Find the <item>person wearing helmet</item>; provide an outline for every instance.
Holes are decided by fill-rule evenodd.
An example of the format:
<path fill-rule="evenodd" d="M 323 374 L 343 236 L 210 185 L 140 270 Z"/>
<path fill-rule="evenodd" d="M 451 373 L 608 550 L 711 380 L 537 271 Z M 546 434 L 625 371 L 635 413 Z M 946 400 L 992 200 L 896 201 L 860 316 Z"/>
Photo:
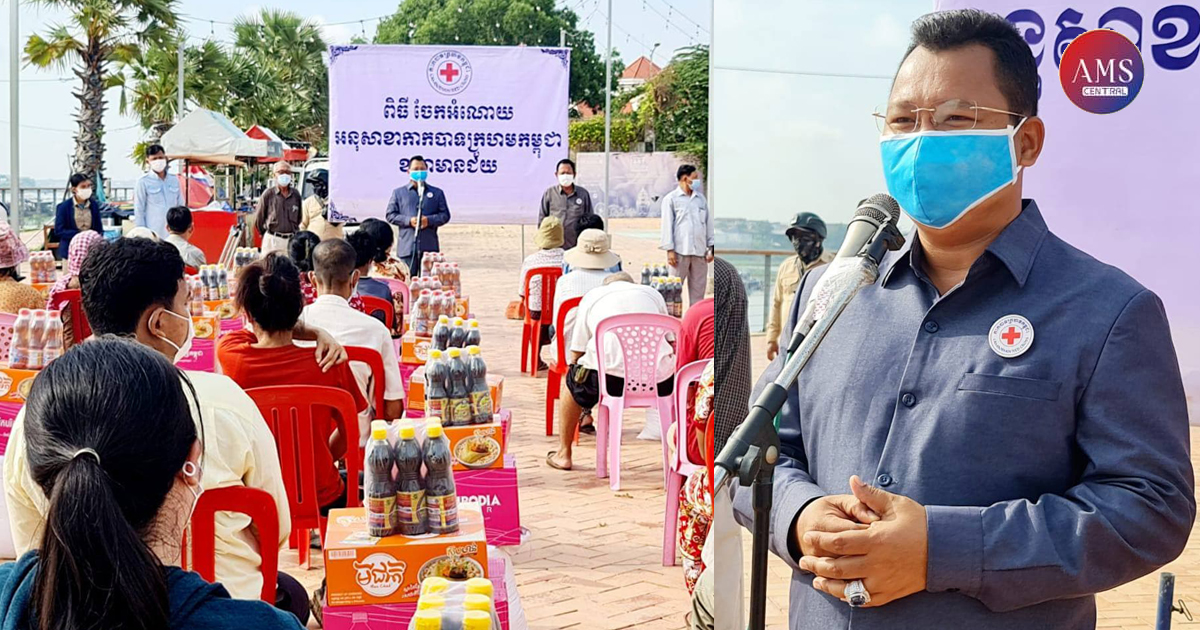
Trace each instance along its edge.
<path fill-rule="evenodd" d="M 786 314 L 791 306 L 802 277 L 811 269 L 831 261 L 835 252 L 824 252 L 823 243 L 827 235 L 827 228 L 823 220 L 815 214 L 810 212 L 797 213 L 785 233 L 798 255 L 786 259 L 779 267 L 773 292 L 768 324 L 766 330 L 768 341 L 767 359 L 772 361 L 779 352 L 779 337 Z"/>
<path fill-rule="evenodd" d="M 332 239 L 344 239 L 344 232 L 342 223 L 330 221 L 328 215 L 328 171 L 324 169 L 317 169 L 305 178 L 312 185 L 313 193 L 303 202 L 302 215 L 300 226 L 301 231 L 310 231 L 316 234 L 322 241 Z"/>

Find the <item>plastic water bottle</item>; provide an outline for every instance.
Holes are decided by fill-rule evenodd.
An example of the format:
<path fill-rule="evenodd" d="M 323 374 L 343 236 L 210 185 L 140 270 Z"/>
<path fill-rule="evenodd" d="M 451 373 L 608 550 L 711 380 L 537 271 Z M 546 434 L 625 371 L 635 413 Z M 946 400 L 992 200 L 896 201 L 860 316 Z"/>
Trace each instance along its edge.
<path fill-rule="evenodd" d="M 47 365 L 54 360 L 62 356 L 64 349 L 64 344 L 63 325 L 60 311 L 56 310 L 51 310 L 47 312 L 47 325 L 45 335 L 45 340 L 43 346 L 43 365 Z"/>
<path fill-rule="evenodd" d="M 30 330 L 28 369 L 39 370 L 44 367 L 44 362 L 43 351 L 45 340 L 45 334 L 47 326 L 46 315 L 46 310 L 34 310 Z"/>
<path fill-rule="evenodd" d="M 29 368 L 30 332 L 32 324 L 32 311 L 28 309 L 20 309 L 13 327 L 13 335 L 9 350 L 8 362 L 11 369 L 25 369 Z"/>
<path fill-rule="evenodd" d="M 493 401 L 491 395 L 490 388 L 487 382 L 487 366 L 482 357 L 480 347 L 472 345 L 467 350 L 469 359 L 467 365 L 471 383 L 470 392 L 472 420 L 473 424 L 485 424 L 491 422 L 494 411 Z"/>
<path fill-rule="evenodd" d="M 427 427 L 425 443 L 423 447 L 423 458 L 427 472 L 426 502 L 430 533 L 447 534 L 457 532 L 459 528 L 456 488 L 452 472 L 452 462 L 450 449 L 441 424 L 435 420 L 430 420 Z"/>
<path fill-rule="evenodd" d="M 368 535 L 375 537 L 386 537 L 395 533 L 395 517 L 397 493 L 392 480 L 392 470 L 394 463 L 392 448 L 387 440 L 387 429 L 386 422 L 377 420 L 371 423 L 371 440 L 367 443 L 364 467 L 365 474 L 364 485 Z"/>
<path fill-rule="evenodd" d="M 415 536 L 427 533 L 427 512 L 425 496 L 425 482 L 422 474 L 423 456 L 421 447 L 415 437 L 415 429 L 411 422 L 405 420 L 400 427 L 400 440 L 395 449 L 395 459 L 398 472 L 396 479 L 396 517 L 398 533 L 409 536 Z"/>

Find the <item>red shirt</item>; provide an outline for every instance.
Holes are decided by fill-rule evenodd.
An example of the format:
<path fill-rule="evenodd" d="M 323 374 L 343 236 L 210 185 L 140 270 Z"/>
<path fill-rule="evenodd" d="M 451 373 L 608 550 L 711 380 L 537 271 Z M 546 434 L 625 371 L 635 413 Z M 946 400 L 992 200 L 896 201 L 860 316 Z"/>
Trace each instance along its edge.
<path fill-rule="evenodd" d="M 707 298 L 691 306 L 687 311 L 683 319 L 677 354 L 677 371 L 687 364 L 695 361 L 714 358 L 715 343 L 714 339 L 715 299 Z M 696 441 L 697 427 L 703 428 L 704 422 L 697 423 L 694 413 L 694 394 L 689 390 L 687 416 L 687 436 L 688 458 L 692 463 L 704 463 L 700 449 Z"/>
<path fill-rule="evenodd" d="M 315 359 L 315 349 L 292 346 L 273 348 L 255 348 L 251 346 L 258 341 L 253 332 L 240 330 L 228 334 L 220 340 L 217 355 L 223 372 L 244 389 L 281 385 L 309 385 L 335 387 L 345 390 L 353 396 L 356 410 L 360 412 L 367 408 L 367 402 L 360 391 L 348 363 L 343 363 L 324 373 Z M 337 426 L 327 411 L 315 419 L 314 437 L 323 438 L 323 447 L 315 449 L 315 469 L 318 504 L 324 506 L 333 503 L 342 495 L 344 486 L 328 447 L 328 440 Z M 357 416 L 345 419 L 346 423 L 357 423 Z"/>

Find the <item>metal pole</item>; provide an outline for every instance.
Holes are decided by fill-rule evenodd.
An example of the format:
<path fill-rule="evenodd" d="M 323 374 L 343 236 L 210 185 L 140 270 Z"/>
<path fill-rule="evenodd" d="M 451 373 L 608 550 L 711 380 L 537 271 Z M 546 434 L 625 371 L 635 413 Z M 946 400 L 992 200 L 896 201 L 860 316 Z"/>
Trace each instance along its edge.
<path fill-rule="evenodd" d="M 764 292 L 763 303 L 764 307 L 763 316 L 762 329 L 766 330 L 766 322 L 769 321 L 771 305 L 771 296 L 773 284 L 771 281 L 772 274 L 771 259 L 771 254 L 765 255 L 764 270 Z"/>
<path fill-rule="evenodd" d="M 1163 572 L 1160 577 L 1157 616 L 1155 630 L 1170 630 L 1171 624 L 1171 617 L 1173 612 L 1174 596 L 1174 589 L 1175 577 L 1173 573 Z"/>
<path fill-rule="evenodd" d="M 20 185 L 19 126 L 20 117 L 19 96 L 20 47 L 19 42 L 19 0 L 10 0 L 10 114 L 11 118 L 10 127 L 10 214 L 9 221 L 19 236 L 21 230 L 20 215 L 21 208 Z"/>
<path fill-rule="evenodd" d="M 560 29 L 560 48 L 565 48 L 566 34 L 565 29 Z"/>
<path fill-rule="evenodd" d="M 612 52 L 612 44 L 613 4 L 612 0 L 608 0 L 607 7 L 607 32 L 605 53 L 606 59 L 605 86 L 605 157 L 604 180 L 604 198 L 603 217 L 606 231 L 610 230 L 609 222 L 610 210 L 610 164 L 611 142 L 611 124 L 612 120 L 611 107 Z"/>
<path fill-rule="evenodd" d="M 526 257 L 525 229 L 526 225 L 522 223 L 520 226 L 521 232 L 521 260 L 524 261 Z"/>
<path fill-rule="evenodd" d="M 185 40 L 181 35 L 177 56 L 177 110 L 176 123 L 183 119 L 184 112 L 184 52 Z"/>

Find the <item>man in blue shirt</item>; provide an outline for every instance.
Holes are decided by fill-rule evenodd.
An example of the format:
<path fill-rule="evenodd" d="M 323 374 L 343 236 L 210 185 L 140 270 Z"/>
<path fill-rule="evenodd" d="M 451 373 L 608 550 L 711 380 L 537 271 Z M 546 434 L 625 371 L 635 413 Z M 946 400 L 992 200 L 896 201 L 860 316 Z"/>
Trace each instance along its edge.
<path fill-rule="evenodd" d="M 802 374 L 779 418 L 783 453 L 775 477 L 770 547 L 792 567 L 790 627 L 794 630 L 846 628 L 852 613 L 844 599 L 848 588 L 865 590 L 871 601 L 853 613 L 854 630 L 921 628 L 1022 629 L 1080 629 L 1096 627 L 1095 594 L 1150 573 L 1181 554 L 1196 515 L 1185 396 L 1164 309 L 1158 297 L 1124 273 L 1074 248 L 1049 231 L 1036 202 L 1022 198 L 1021 168 L 1034 167 L 1046 136 L 1044 123 L 1037 116 L 1037 70 L 1029 49 L 1016 30 L 1000 16 L 964 9 L 927 15 L 913 24 L 914 41 L 895 77 L 886 114 L 880 119 L 882 157 L 889 190 L 917 226 L 904 248 L 883 258 L 879 282 L 865 288 L 838 319 Z M 836 262 L 810 273 L 803 282 L 784 337 L 821 276 L 838 267 Z M 750 492 L 737 491 L 734 504 L 743 525 L 751 523 Z M 764 378 L 774 378 L 785 359 L 780 356 Z"/>
<path fill-rule="evenodd" d="M 396 256 L 405 262 L 413 275 L 420 275 L 420 258 L 423 253 L 440 251 L 437 229 L 451 220 L 444 192 L 439 188 L 427 184 L 428 166 L 424 158 L 418 155 L 411 158 L 408 164 L 411 180 L 408 184 L 394 190 L 386 212 L 387 221 L 399 227 L 399 234 L 396 245 Z"/>
<path fill-rule="evenodd" d="M 164 148 L 158 144 L 150 144 L 146 150 L 146 157 L 151 169 L 136 182 L 134 200 L 134 217 L 135 227 L 146 227 L 152 230 L 164 241 L 169 235 L 166 223 L 167 212 L 170 208 L 185 205 L 178 178 L 170 175 L 167 170 L 167 158 Z"/>

